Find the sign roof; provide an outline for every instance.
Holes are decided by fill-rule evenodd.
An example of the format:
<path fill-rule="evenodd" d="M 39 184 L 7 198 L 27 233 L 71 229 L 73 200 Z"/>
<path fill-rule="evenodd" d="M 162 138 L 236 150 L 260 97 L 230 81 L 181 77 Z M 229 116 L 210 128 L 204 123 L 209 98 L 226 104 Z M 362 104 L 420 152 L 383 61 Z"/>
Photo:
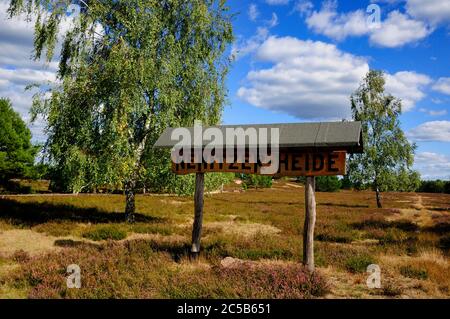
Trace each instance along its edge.
<path fill-rule="evenodd" d="M 268 140 L 270 144 L 270 128 L 279 128 L 279 148 L 305 149 L 310 148 L 330 148 L 342 150 L 351 153 L 361 153 L 363 150 L 362 131 L 361 122 L 317 122 L 315 123 L 298 123 L 276 124 L 237 125 L 210 126 L 220 129 L 223 134 L 225 143 L 226 128 L 241 128 L 245 130 L 249 128 L 254 128 L 258 130 L 261 128 L 268 128 Z M 164 131 L 153 147 L 160 148 L 172 148 L 179 141 L 170 139 L 175 128 L 169 128 Z M 235 145 L 238 147 L 248 147 L 254 145 L 250 145 L 247 137 L 244 145 Z M 193 145 L 194 133 L 194 127 L 186 129 L 190 130 Z M 203 140 L 203 147 L 211 143 L 207 140 Z M 202 127 L 203 131 L 211 127 Z M 221 146 L 225 148 L 225 145 L 214 145 Z"/>

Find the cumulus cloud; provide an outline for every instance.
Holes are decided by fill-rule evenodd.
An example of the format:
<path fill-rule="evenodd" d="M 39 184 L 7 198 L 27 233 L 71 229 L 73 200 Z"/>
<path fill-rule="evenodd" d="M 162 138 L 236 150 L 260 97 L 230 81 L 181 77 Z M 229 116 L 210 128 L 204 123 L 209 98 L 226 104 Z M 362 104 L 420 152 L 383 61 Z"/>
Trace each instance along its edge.
<path fill-rule="evenodd" d="M 10 19 L 7 14 L 7 10 L 9 6 L 9 0 L 0 0 L 0 97 L 10 98 L 15 110 L 20 113 L 23 119 L 28 122 L 30 118 L 29 113 L 32 103 L 32 98 L 33 92 L 25 91 L 25 87 L 30 84 L 43 84 L 49 81 L 54 82 L 56 79 L 56 73 L 59 56 L 55 56 L 53 60 L 49 62 L 37 61 L 31 60 L 33 53 L 34 27 L 35 19 L 32 17 L 30 21 L 26 21 L 26 16 L 24 15 Z M 43 131 L 44 124 L 40 121 L 33 124 L 29 123 L 33 136 L 33 140 L 42 142 L 45 138 Z M 61 31 L 57 38 L 61 40 L 61 35 L 72 26 L 72 20 L 66 17 L 61 24 Z M 59 53 L 59 45 L 54 52 Z"/>
<path fill-rule="evenodd" d="M 409 138 L 415 141 L 433 141 L 446 142 L 450 142 L 450 121 L 429 121 L 431 122 L 426 122 L 410 130 L 407 134 Z"/>
<path fill-rule="evenodd" d="M 408 0 L 406 6 L 407 12 L 412 16 L 418 19 L 424 20 L 433 25 L 436 25 L 442 23 L 450 23 L 450 1 L 434 0 Z"/>
<path fill-rule="evenodd" d="M 444 94 L 450 95 L 450 77 L 441 77 L 443 78 L 439 78 L 437 82 L 432 86 L 433 90 L 437 91 Z"/>
<path fill-rule="evenodd" d="M 414 43 L 428 36 L 434 30 L 422 21 L 413 19 L 409 16 L 398 11 L 394 11 L 390 12 L 385 20 L 381 22 L 375 27 L 367 22 L 368 17 L 365 10 L 358 10 L 340 14 L 337 10 L 337 1 L 324 1 L 320 10 L 311 11 L 311 5 L 303 1 L 297 11 L 307 15 L 305 21 L 307 26 L 316 33 L 324 35 L 335 40 L 340 41 L 352 36 L 369 36 L 370 42 L 374 45 L 391 48 L 395 47 L 399 47 L 409 43 Z"/>
<path fill-rule="evenodd" d="M 432 31 L 434 30 L 421 21 L 412 19 L 406 15 L 401 13 L 398 11 L 389 12 L 387 19 L 381 22 L 380 27 L 371 30 L 370 39 L 371 43 L 384 47 L 399 47 L 409 43 L 414 43 L 428 36 Z"/>
<path fill-rule="evenodd" d="M 423 152 L 416 154 L 415 159 L 414 168 L 420 171 L 422 178 L 426 180 L 441 179 L 450 179 L 450 157 L 444 155 L 431 152 Z"/>
<path fill-rule="evenodd" d="M 408 71 L 404 71 L 393 74 L 385 74 L 386 84 L 385 88 L 387 92 L 402 100 L 403 111 L 408 111 L 414 108 L 415 104 L 419 101 L 425 97 L 424 87 L 429 84 L 433 81 L 426 75 L 414 72 Z"/>
<path fill-rule="evenodd" d="M 238 97 L 249 104 L 262 108 L 285 113 L 301 119 L 341 119 L 350 117 L 350 109 L 349 96 L 358 88 L 359 84 L 370 68 L 365 58 L 347 53 L 338 49 L 335 45 L 318 41 L 304 40 L 293 37 L 278 37 L 264 34 L 256 40 L 250 39 L 250 47 L 256 61 L 262 62 L 271 66 L 249 72 L 245 80 L 246 84 L 240 87 L 237 93 Z M 386 73 L 386 91 L 402 100 L 403 111 L 408 111 L 414 108 L 416 104 L 426 96 L 425 89 L 433 81 L 426 75 L 411 71 L 402 71 L 394 74 Z M 431 110 L 429 114 L 441 115 Z M 257 43 L 265 37 L 264 41 Z"/>
<path fill-rule="evenodd" d="M 253 3 L 252 2 L 249 6 L 248 13 L 249 19 L 252 21 L 256 21 L 259 15 L 259 11 L 257 5 Z"/>
<path fill-rule="evenodd" d="M 305 20 L 308 27 L 317 33 L 323 34 L 336 40 L 342 40 L 350 36 L 360 36 L 368 33 L 369 30 L 366 23 L 365 11 L 359 10 L 343 14 L 337 12 L 337 1 L 327 1 L 323 3 L 322 8 L 318 11 L 313 11 Z M 303 5 L 305 10 L 309 9 L 308 5 Z"/>
<path fill-rule="evenodd" d="M 248 85 L 241 87 L 237 94 L 243 100 L 255 106 L 271 110 L 284 112 L 296 117 L 306 119 L 320 119 L 324 118 L 331 119 L 348 118 L 350 114 L 349 96 L 357 88 L 360 81 L 370 68 L 365 59 L 339 50 L 335 45 L 317 41 L 305 41 L 292 37 L 280 37 L 270 36 L 256 51 L 255 56 L 257 60 L 274 64 L 271 68 L 251 71 L 247 76 Z"/>

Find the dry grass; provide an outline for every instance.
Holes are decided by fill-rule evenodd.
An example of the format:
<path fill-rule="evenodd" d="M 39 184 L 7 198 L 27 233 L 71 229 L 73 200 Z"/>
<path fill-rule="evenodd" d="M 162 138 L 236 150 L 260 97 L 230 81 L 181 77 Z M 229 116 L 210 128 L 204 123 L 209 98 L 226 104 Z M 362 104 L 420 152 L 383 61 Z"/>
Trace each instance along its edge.
<path fill-rule="evenodd" d="M 0 235 L 0 253 L 5 256 L 12 256 L 16 251 L 20 250 L 25 252 L 31 255 L 39 255 L 51 251 L 60 249 L 54 245 L 55 238 L 35 232 L 31 230 L 23 229 L 16 229 L 12 230 L 3 231 Z"/>
<path fill-rule="evenodd" d="M 0 262 L 0 297 L 23 296 L 44 298 L 51 297 L 75 298 L 82 297 L 105 298 L 113 297 L 174 298 L 207 297 L 252 297 L 251 289 L 259 291 L 259 297 L 310 297 L 324 293 L 326 285 L 325 281 L 293 276 L 292 268 L 301 273 L 300 267 L 304 210 L 304 196 L 302 187 L 292 182 L 276 181 L 273 188 L 235 192 L 236 185 L 226 188 L 223 193 L 210 194 L 205 197 L 205 210 L 203 240 L 203 253 L 199 262 L 191 262 L 188 257 L 194 201 L 188 197 L 139 195 L 137 199 L 137 223 L 132 225 L 123 222 L 124 197 L 120 195 L 53 195 L 12 196 L 0 198 L 0 252 L 3 256 L 3 270 Z M 318 269 L 329 284 L 328 298 L 407 298 L 450 297 L 450 280 L 448 251 L 450 216 L 448 212 L 450 196 L 441 194 L 383 193 L 384 209 L 376 209 L 375 196 L 372 192 L 342 191 L 338 193 L 317 193 L 317 217 L 315 250 Z M 76 292 L 65 288 L 65 267 L 71 263 L 77 263 L 88 273 L 84 283 L 86 289 Z M 381 266 L 383 289 L 371 290 L 366 287 L 366 263 L 375 262 Z M 292 282 L 306 282 L 307 290 L 289 290 L 285 281 L 275 276 L 277 272 L 289 277 Z M 219 265 L 227 256 L 241 261 L 233 271 Z M 272 289 L 262 276 L 271 276 L 280 289 Z M 31 259 L 15 257 L 15 253 L 21 249 L 30 254 Z M 255 285 L 248 280 L 232 279 L 233 276 L 254 278 Z M 426 279 L 409 278 L 401 273 L 414 277 L 426 273 Z M 262 265 L 263 270 L 255 273 L 253 265 Z M 95 234 L 96 241 L 89 240 L 87 234 Z M 107 240 L 115 234 L 122 234 L 115 240 Z"/>

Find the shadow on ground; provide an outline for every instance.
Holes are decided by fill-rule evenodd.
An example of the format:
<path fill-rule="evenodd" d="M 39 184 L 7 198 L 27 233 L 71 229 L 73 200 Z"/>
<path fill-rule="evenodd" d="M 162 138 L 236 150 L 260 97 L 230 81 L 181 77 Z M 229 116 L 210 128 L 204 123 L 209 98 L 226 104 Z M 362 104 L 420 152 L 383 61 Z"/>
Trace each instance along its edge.
<path fill-rule="evenodd" d="M 72 205 L 30 202 L 25 203 L 10 199 L 0 198 L 0 220 L 5 220 L 11 223 L 32 226 L 52 221 L 68 221 L 88 223 L 105 223 L 124 222 L 125 218 L 123 213 L 103 211 L 96 208 L 86 208 L 76 207 Z M 135 218 L 136 222 L 162 222 L 164 218 L 159 218 L 136 213 Z"/>

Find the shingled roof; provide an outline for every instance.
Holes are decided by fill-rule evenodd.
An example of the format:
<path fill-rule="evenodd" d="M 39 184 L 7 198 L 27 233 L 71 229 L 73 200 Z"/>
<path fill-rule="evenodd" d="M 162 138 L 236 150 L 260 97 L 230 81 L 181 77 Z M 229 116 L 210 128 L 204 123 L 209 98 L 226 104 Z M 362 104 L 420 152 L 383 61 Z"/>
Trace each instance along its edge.
<path fill-rule="evenodd" d="M 330 148 L 344 150 L 350 153 L 361 153 L 363 149 L 362 133 L 361 122 L 318 122 L 316 123 L 299 123 L 277 124 L 238 125 L 211 126 L 220 129 L 226 137 L 226 128 L 242 128 L 245 130 L 248 128 L 267 128 L 269 133 L 271 128 L 279 128 L 279 148 L 294 148 L 298 149 L 305 148 Z M 159 148 L 171 148 L 178 142 L 171 139 L 174 128 L 167 128 L 155 143 L 154 147 Z M 190 126 L 189 130 L 193 139 L 194 128 Z M 203 146 L 209 145 L 209 141 L 203 141 Z M 203 127 L 204 132 L 208 127 Z"/>

